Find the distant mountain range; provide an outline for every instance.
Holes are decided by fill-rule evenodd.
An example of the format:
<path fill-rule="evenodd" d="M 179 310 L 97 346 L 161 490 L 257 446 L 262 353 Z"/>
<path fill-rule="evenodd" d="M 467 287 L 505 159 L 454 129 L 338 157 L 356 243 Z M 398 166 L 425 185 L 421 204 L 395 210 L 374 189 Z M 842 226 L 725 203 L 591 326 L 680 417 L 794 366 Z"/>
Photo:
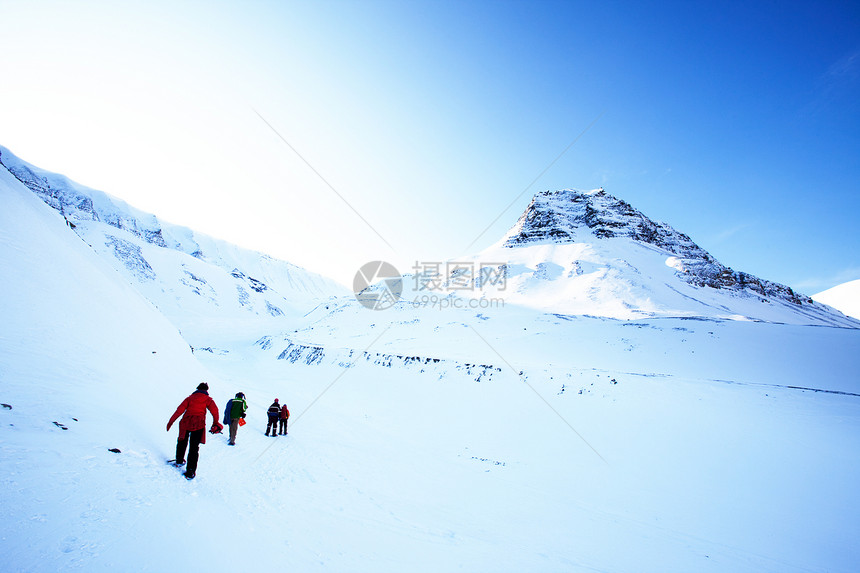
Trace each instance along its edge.
<path fill-rule="evenodd" d="M 726 267 L 686 236 L 665 223 L 655 222 L 632 206 L 600 189 L 587 191 L 567 190 L 538 192 L 508 233 L 492 247 L 465 260 L 471 268 L 465 276 L 462 265 L 448 265 L 433 294 L 478 299 L 487 297 L 549 313 L 631 319 L 654 317 L 697 317 L 860 328 L 859 321 L 786 286 Z M 351 292 L 328 278 L 258 252 L 246 250 L 180 226 L 168 224 L 109 195 L 31 165 L 0 146 L 0 165 L 64 218 L 68 226 L 186 333 L 207 328 L 202 325 L 225 320 L 241 322 L 254 316 L 302 316 L 326 299 L 339 300 L 338 305 L 354 303 Z M 406 302 L 420 294 L 427 280 L 407 276 L 405 282 L 415 279 L 416 288 L 403 294 Z M 487 273 L 499 280 L 488 282 Z"/>

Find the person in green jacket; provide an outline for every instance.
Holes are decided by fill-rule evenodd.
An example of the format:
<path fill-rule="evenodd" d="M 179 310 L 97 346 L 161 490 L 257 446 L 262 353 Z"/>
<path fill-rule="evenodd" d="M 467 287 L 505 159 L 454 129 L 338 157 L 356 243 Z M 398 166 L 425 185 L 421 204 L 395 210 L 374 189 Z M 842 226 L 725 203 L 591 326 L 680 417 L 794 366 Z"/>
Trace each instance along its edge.
<path fill-rule="evenodd" d="M 248 406 L 246 401 L 245 396 L 242 392 L 238 392 L 233 400 L 230 401 L 229 418 L 230 416 L 229 427 L 229 438 L 228 445 L 235 445 L 236 437 L 239 425 L 239 421 L 245 417 Z"/>

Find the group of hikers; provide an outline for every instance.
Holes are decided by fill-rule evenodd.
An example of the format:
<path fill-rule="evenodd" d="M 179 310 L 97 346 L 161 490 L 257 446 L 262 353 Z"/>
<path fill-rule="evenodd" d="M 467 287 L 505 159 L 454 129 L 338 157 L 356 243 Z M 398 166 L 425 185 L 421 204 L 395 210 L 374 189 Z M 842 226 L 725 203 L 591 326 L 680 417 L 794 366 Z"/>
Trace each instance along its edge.
<path fill-rule="evenodd" d="M 205 443 L 206 411 L 210 412 L 213 418 L 209 431 L 213 434 L 221 433 L 225 425 L 229 428 L 228 445 L 235 446 L 238 428 L 245 424 L 245 418 L 248 407 L 244 393 L 239 392 L 225 405 L 223 423 L 218 422 L 219 414 L 217 406 L 208 393 L 209 388 L 206 382 L 199 384 L 194 392 L 183 400 L 167 423 L 167 432 L 181 415 L 175 458 L 172 463 L 178 467 L 186 464 L 185 454 L 188 449 L 187 466 L 183 475 L 189 480 L 195 478 L 199 455 L 199 445 Z M 265 436 L 287 435 L 287 427 L 290 414 L 286 404 L 281 405 L 277 397 L 267 411 L 268 421 Z"/>

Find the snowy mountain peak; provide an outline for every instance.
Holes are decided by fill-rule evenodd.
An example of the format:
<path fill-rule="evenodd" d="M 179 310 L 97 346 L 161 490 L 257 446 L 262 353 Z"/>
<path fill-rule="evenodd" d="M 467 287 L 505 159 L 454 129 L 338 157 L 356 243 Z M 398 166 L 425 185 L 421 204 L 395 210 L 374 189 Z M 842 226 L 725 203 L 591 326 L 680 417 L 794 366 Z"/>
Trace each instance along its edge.
<path fill-rule="evenodd" d="M 725 316 L 742 316 L 755 319 L 835 324 L 857 328 L 856 322 L 788 287 L 724 266 L 684 234 L 665 223 L 654 221 L 628 203 L 599 188 L 588 191 L 569 189 L 537 193 L 518 220 L 500 242 L 481 254 L 481 258 L 507 260 L 506 275 L 514 284 L 514 294 L 508 294 L 508 300 L 549 309 L 564 309 L 568 312 L 629 318 L 637 316 L 685 313 Z"/>
<path fill-rule="evenodd" d="M 653 221 L 628 203 L 607 193 L 603 188 L 586 191 L 570 189 L 554 191 L 546 191 L 536 194 L 517 222 L 505 237 L 504 246 L 511 247 L 545 242 L 560 243 L 585 242 L 591 237 L 600 238 L 626 237 L 660 247 L 678 255 L 694 255 L 698 258 L 710 258 L 708 254 L 697 246 L 687 235 L 678 232 L 668 225 Z"/>
<path fill-rule="evenodd" d="M 625 238 L 655 246 L 675 256 L 666 263 L 677 270 L 686 281 L 692 284 L 717 288 L 749 288 L 761 294 L 771 291 L 779 291 L 793 303 L 812 302 L 809 298 L 795 293 L 788 287 L 767 282 L 747 274 L 737 272 L 720 264 L 706 251 L 693 242 L 688 235 L 679 232 L 667 224 L 653 221 L 628 203 L 607 193 L 602 187 L 591 191 L 582 191 L 571 189 L 541 192 L 536 195 L 504 240 L 504 246 L 511 248 L 535 244 L 551 243 L 560 244 L 590 242 L 594 239 Z"/>

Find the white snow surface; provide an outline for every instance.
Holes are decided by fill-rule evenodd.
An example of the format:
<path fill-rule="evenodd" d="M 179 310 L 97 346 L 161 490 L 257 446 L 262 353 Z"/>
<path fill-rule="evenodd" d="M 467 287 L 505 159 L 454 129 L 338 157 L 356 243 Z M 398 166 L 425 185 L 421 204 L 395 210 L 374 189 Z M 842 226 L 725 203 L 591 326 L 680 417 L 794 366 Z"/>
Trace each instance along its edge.
<path fill-rule="evenodd" d="M 504 286 L 488 284 L 465 294 L 487 299 L 502 299 L 507 303 L 525 306 L 548 312 L 626 319 L 669 317 L 695 317 L 760 321 L 790 324 L 860 327 L 860 322 L 822 304 L 813 303 L 797 304 L 778 298 L 740 290 L 719 289 L 691 284 L 677 277 L 686 267 L 681 259 L 658 247 L 624 238 L 605 238 L 586 242 L 560 244 L 550 243 L 533 244 L 512 248 L 496 245 L 471 258 L 476 266 L 494 262 L 506 265 L 507 279 Z"/>
<path fill-rule="evenodd" d="M 548 312 L 537 304 L 474 309 L 472 299 L 450 295 L 444 305 L 417 304 L 414 291 L 388 311 L 367 311 L 351 297 L 283 298 L 283 314 L 264 312 L 269 289 L 259 294 L 220 266 L 148 243 L 124 229 L 107 232 L 93 222 L 78 221 L 76 229 L 4 169 L 0 169 L 0 285 L 0 401 L 12 408 L 0 407 L 0 530 L 6 571 L 222 571 L 282 568 L 295 571 L 482 571 L 740 572 L 855 571 L 860 560 L 860 489 L 860 329 L 738 320 L 712 312 L 662 312 L 619 319 L 573 306 Z M 177 431 L 164 428 L 175 407 L 204 379 L 220 409 L 238 390 L 247 394 L 251 410 L 233 448 L 218 434 L 202 446 L 197 478 L 189 482 L 164 461 L 172 457 Z M 551 278 L 575 256 L 587 275 L 585 246 L 526 246 L 519 264 L 545 262 L 542 273 Z M 265 409 L 278 396 L 292 411 L 289 436 L 264 437 Z M 673 272 L 662 260 L 663 269 L 648 263 L 638 293 L 642 309 L 659 272 Z M 540 295 L 565 302 L 561 282 Z M 613 296 L 595 293 L 597 308 L 610 309 Z M 600 257 L 620 256 L 612 241 Z M 644 250 L 623 260 L 650 259 Z"/>
<path fill-rule="evenodd" d="M 821 303 L 829 305 L 847 315 L 855 318 L 860 319 L 860 279 L 841 284 L 814 295 L 813 298 Z"/>

